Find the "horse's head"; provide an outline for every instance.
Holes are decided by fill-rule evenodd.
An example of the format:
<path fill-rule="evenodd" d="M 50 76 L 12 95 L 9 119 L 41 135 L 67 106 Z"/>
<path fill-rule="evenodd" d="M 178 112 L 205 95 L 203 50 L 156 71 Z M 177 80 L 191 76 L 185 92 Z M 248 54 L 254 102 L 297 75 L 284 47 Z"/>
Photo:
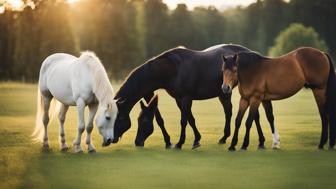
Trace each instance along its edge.
<path fill-rule="evenodd" d="M 131 121 L 129 116 L 129 112 L 126 108 L 126 100 L 124 100 L 118 99 L 117 102 L 118 112 L 115 123 L 114 128 L 114 138 L 112 142 L 113 143 L 117 143 L 124 133 L 125 132 L 131 127 Z"/>
<path fill-rule="evenodd" d="M 111 102 L 105 103 L 100 103 L 98 108 L 98 112 L 96 120 L 96 125 L 98 129 L 99 133 L 103 138 L 103 142 L 102 146 L 107 146 L 113 141 L 114 137 L 114 126 L 116 118 L 118 113 L 118 110 L 115 99 Z"/>
<path fill-rule="evenodd" d="M 147 138 L 152 134 L 153 130 L 153 124 L 154 114 L 157 108 L 158 102 L 158 97 L 157 95 L 153 97 L 147 106 L 142 102 L 144 101 L 140 101 L 141 109 L 141 111 L 138 118 L 138 129 L 136 138 L 135 143 L 136 146 L 144 146 L 144 143 Z"/>
<path fill-rule="evenodd" d="M 222 89 L 223 93 L 227 94 L 231 93 L 233 88 L 238 85 L 238 74 L 237 70 L 238 66 L 238 56 L 236 53 L 234 56 L 230 56 L 226 57 L 223 55 L 223 64 L 222 68 L 223 76 L 223 80 Z"/>

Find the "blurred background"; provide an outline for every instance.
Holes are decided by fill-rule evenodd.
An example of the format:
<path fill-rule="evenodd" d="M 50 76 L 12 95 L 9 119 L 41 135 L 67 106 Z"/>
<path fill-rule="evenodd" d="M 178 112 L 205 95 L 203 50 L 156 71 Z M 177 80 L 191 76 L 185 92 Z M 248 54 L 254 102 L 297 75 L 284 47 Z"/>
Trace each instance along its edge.
<path fill-rule="evenodd" d="M 269 56 L 277 56 L 288 52 L 299 46 L 312 46 L 328 52 L 335 58 L 336 54 L 336 26 L 335 22 L 336 14 L 336 0 L 246 0 L 192 1 L 184 0 L 51 0 L 0 0 L 0 80 L 14 80 L 26 82 L 34 82 L 38 80 L 39 69 L 42 62 L 48 55 L 58 52 L 70 53 L 78 56 L 80 51 L 89 50 L 93 51 L 100 57 L 108 72 L 111 79 L 122 80 L 134 68 L 162 51 L 181 45 L 196 50 L 201 50 L 214 45 L 224 43 L 233 43 L 240 44 Z"/>

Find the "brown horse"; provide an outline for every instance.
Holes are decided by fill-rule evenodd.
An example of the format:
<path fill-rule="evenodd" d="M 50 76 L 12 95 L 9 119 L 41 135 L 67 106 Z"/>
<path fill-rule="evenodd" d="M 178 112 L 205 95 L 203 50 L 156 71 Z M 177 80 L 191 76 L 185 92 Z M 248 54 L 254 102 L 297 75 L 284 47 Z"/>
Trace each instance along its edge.
<path fill-rule="evenodd" d="M 249 134 L 253 118 L 260 104 L 268 101 L 285 99 L 295 94 L 304 87 L 312 89 L 319 111 L 322 123 L 322 131 L 320 143 L 318 147 L 321 150 L 327 141 L 328 131 L 328 123 L 329 125 L 329 148 L 333 149 L 335 142 L 335 126 L 336 78 L 333 64 L 329 55 L 314 48 L 299 48 L 285 55 L 275 58 L 270 58 L 264 57 L 255 52 L 244 52 L 228 57 L 223 56 L 224 63 L 222 68 L 223 74 L 223 84 L 222 88 L 224 93 L 231 93 L 232 88 L 238 85 L 240 96 L 239 110 L 235 122 L 235 130 L 231 145 L 228 150 L 234 150 L 238 140 L 238 134 L 242 119 L 247 108 L 250 107 L 248 117 L 246 123 L 246 132 L 243 144 L 241 149 L 246 149 L 249 144 Z"/>

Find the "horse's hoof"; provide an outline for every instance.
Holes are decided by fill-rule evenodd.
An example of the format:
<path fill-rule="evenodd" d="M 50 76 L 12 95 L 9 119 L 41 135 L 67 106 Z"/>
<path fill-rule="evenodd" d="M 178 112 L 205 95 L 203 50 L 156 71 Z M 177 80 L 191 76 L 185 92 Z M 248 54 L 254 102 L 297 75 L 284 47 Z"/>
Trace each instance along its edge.
<path fill-rule="evenodd" d="M 329 146 L 328 150 L 332 151 L 336 150 L 334 146 Z"/>
<path fill-rule="evenodd" d="M 96 153 L 96 149 L 90 149 L 89 148 L 88 153 L 93 154 L 91 153 Z"/>
<path fill-rule="evenodd" d="M 83 150 L 81 149 L 79 150 L 74 150 L 74 153 L 83 153 Z"/>
<path fill-rule="evenodd" d="M 135 143 L 135 146 L 138 147 L 144 147 L 144 143 Z"/>
<path fill-rule="evenodd" d="M 219 140 L 218 143 L 220 145 L 226 144 L 226 140 L 222 138 L 222 139 Z"/>
<path fill-rule="evenodd" d="M 74 151 L 74 153 L 82 153 L 83 152 L 82 148 L 78 145 L 74 145 L 73 149 Z"/>
<path fill-rule="evenodd" d="M 69 148 L 67 147 L 63 147 L 59 150 L 62 152 L 67 152 Z"/>
<path fill-rule="evenodd" d="M 280 149 L 280 145 L 273 145 L 272 148 L 274 150 L 279 150 Z"/>
<path fill-rule="evenodd" d="M 198 144 L 194 144 L 192 147 L 192 151 L 193 150 L 200 147 L 202 145 L 200 143 L 196 143 Z"/>
<path fill-rule="evenodd" d="M 182 146 L 177 144 L 176 144 L 174 148 L 176 150 L 181 150 L 182 148 Z"/>
<path fill-rule="evenodd" d="M 232 152 L 236 150 L 235 147 L 230 146 L 228 149 L 229 151 L 233 151 Z"/>
<path fill-rule="evenodd" d="M 240 151 L 247 151 L 247 147 L 241 147 Z"/>
<path fill-rule="evenodd" d="M 166 144 L 165 148 L 167 149 L 171 149 L 175 147 L 171 144 Z"/>
<path fill-rule="evenodd" d="M 323 146 L 318 146 L 318 150 L 323 150 L 324 149 Z"/>
<path fill-rule="evenodd" d="M 43 145 L 41 149 L 42 152 L 50 152 L 51 150 L 49 147 L 49 145 L 45 146 L 47 145 Z"/>
<path fill-rule="evenodd" d="M 265 146 L 263 145 L 259 145 L 258 148 L 258 150 L 264 150 L 265 148 Z"/>

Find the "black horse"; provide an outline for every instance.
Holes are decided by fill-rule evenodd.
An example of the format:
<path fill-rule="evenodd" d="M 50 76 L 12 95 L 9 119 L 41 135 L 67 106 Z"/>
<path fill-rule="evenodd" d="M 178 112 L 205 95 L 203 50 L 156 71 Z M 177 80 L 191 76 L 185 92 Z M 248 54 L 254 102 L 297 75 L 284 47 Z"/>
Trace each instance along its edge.
<path fill-rule="evenodd" d="M 154 94 L 153 92 L 158 89 L 164 89 L 175 99 L 178 106 L 181 111 L 181 133 L 179 142 L 174 147 L 180 149 L 185 141 L 185 129 L 188 121 L 194 132 L 195 137 L 193 148 L 200 146 L 201 135 L 196 127 L 195 120 L 191 112 L 192 100 L 203 100 L 218 97 L 224 109 L 225 115 L 225 122 L 224 135 L 219 141 L 220 145 L 226 143 L 226 139 L 230 136 L 230 125 L 232 114 L 231 94 L 224 94 L 221 89 L 223 79 L 223 75 L 221 71 L 222 65 L 222 55 L 229 56 L 241 52 L 248 52 L 252 51 L 242 46 L 230 44 L 231 45 L 218 45 L 207 49 L 203 51 L 195 51 L 180 47 L 171 49 L 149 60 L 145 63 L 132 71 L 115 96 L 117 103 L 119 112 L 116 119 L 114 130 L 114 138 L 113 143 L 117 143 L 119 139 L 131 126 L 129 114 L 134 105 L 143 97 L 148 103 Z M 139 130 L 137 136 L 136 145 L 143 145 L 145 140 L 153 131 L 153 127 L 147 127 L 146 124 L 140 124 Z M 155 116 L 163 133 L 167 147 L 171 145 L 169 136 L 165 129 L 163 120 L 158 109 L 155 109 Z M 259 136 L 259 147 L 263 148 L 265 140 L 260 125 L 259 114 L 256 114 L 255 119 Z M 272 109 L 271 105 L 265 108 L 272 130 L 274 130 Z"/>

